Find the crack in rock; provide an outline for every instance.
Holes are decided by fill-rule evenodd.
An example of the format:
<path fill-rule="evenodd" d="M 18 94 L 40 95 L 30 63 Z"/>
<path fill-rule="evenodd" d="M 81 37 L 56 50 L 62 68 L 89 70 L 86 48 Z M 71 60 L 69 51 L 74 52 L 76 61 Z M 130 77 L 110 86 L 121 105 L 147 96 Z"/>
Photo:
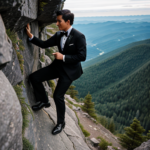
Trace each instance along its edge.
<path fill-rule="evenodd" d="M 43 109 L 41 110 L 45 111 L 43 112 L 47 114 L 50 119 L 51 119 L 54 124 L 55 124 L 54 120 L 52 118 L 49 113 L 48 113 Z"/>

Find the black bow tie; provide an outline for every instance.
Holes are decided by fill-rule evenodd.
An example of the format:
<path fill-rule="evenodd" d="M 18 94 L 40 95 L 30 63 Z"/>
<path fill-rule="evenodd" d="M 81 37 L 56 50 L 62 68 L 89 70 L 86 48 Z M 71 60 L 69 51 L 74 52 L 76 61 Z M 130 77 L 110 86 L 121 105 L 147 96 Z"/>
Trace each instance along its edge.
<path fill-rule="evenodd" d="M 61 31 L 61 38 L 64 34 L 67 38 L 68 32 L 67 30 L 67 32 L 63 31 L 62 33 Z"/>

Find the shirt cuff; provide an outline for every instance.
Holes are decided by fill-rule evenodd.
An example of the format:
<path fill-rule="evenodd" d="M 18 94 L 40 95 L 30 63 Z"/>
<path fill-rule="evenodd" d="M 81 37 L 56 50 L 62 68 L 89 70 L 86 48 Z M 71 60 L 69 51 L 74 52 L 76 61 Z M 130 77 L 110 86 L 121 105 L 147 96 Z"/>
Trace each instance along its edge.
<path fill-rule="evenodd" d="M 33 39 L 34 35 L 32 35 L 32 37 L 28 39 L 31 41 Z"/>
<path fill-rule="evenodd" d="M 65 63 L 65 55 L 63 55 L 63 60 Z"/>

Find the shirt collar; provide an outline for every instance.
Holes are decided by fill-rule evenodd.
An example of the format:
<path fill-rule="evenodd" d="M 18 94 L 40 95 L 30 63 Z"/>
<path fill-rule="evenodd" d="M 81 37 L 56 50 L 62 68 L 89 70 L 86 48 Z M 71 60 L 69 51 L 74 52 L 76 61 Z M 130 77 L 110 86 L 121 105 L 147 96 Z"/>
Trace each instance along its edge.
<path fill-rule="evenodd" d="M 66 32 L 68 31 L 68 35 L 67 35 L 68 37 L 73 27 L 71 26 Z M 60 31 L 63 32 L 63 31 L 64 30 Z"/>
<path fill-rule="evenodd" d="M 72 26 L 67 30 L 68 32 L 68 37 L 71 31 L 72 27 Z"/>

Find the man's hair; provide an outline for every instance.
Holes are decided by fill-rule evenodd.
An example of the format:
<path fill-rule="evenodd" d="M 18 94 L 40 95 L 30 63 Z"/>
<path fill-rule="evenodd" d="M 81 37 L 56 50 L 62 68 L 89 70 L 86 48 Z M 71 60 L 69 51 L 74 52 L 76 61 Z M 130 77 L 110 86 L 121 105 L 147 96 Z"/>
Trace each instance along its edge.
<path fill-rule="evenodd" d="M 72 25 L 74 20 L 74 15 L 75 14 L 71 13 L 71 11 L 67 9 L 62 9 L 64 10 L 60 10 L 56 12 L 56 14 L 57 16 L 62 15 L 62 17 L 65 21 L 65 22 L 69 20 L 70 20 L 70 25 Z"/>

